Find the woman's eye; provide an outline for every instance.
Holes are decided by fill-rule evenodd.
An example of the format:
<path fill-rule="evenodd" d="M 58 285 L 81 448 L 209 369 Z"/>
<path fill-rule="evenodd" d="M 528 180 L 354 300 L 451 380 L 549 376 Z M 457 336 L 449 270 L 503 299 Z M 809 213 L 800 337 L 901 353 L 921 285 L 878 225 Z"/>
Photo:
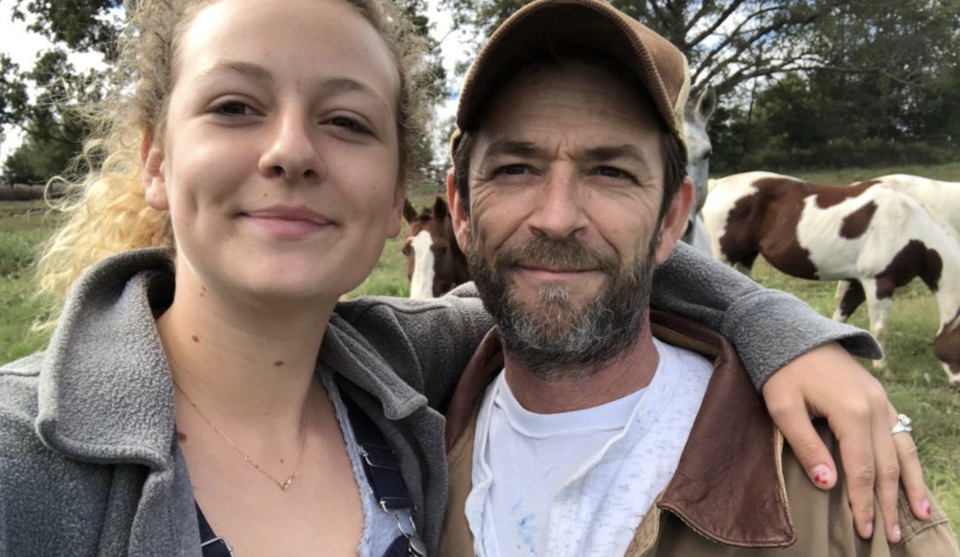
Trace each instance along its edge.
<path fill-rule="evenodd" d="M 330 119 L 329 123 L 337 127 L 343 128 L 355 133 L 368 134 L 372 133 L 370 129 L 355 119 L 343 116 L 338 116 Z"/>
<path fill-rule="evenodd" d="M 222 115 L 231 116 L 247 116 L 256 114 L 256 112 L 248 105 L 242 102 L 236 101 L 231 101 L 220 104 L 216 107 L 215 112 Z"/>

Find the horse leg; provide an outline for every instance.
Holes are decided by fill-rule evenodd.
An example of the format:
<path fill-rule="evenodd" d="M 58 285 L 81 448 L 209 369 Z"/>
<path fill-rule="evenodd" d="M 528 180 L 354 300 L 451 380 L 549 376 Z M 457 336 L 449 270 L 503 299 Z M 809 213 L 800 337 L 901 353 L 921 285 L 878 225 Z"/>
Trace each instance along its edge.
<path fill-rule="evenodd" d="M 949 386 L 956 389 L 960 389 L 960 371 L 956 372 L 953 372 L 948 364 L 942 362 L 942 366 L 948 377 Z"/>
<path fill-rule="evenodd" d="M 849 318 L 866 299 L 863 285 L 858 281 L 839 281 L 841 286 L 846 286 L 841 300 L 833 316 L 834 320 L 846 322 Z M 841 288 L 838 287 L 838 293 Z"/>
<path fill-rule="evenodd" d="M 868 306 L 870 325 L 870 331 L 881 348 L 882 358 L 873 362 L 873 368 L 884 371 L 884 376 L 889 378 L 893 376 L 887 362 L 885 341 L 886 337 L 886 323 L 893 304 L 892 296 L 883 298 L 878 298 L 878 287 L 876 279 L 861 279 L 861 283 Z"/>
<path fill-rule="evenodd" d="M 752 268 L 759 253 L 753 253 L 739 260 L 733 264 L 733 267 L 748 277 L 751 276 Z"/>
<path fill-rule="evenodd" d="M 838 282 L 837 287 L 835 295 L 835 299 L 842 299 L 845 295 L 850 286 L 850 281 L 842 280 Z"/>

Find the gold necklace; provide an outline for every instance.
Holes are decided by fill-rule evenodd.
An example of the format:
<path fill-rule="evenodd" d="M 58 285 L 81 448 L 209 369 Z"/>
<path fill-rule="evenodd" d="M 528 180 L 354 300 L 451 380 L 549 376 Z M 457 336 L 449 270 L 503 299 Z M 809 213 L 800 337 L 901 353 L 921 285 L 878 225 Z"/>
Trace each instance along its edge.
<path fill-rule="evenodd" d="M 227 442 L 239 455 L 243 457 L 244 461 L 253 467 L 260 473 L 279 486 L 282 491 L 286 491 L 290 486 L 299 473 L 295 470 L 283 480 L 278 479 L 258 464 L 247 454 L 243 451 L 226 435 L 214 424 L 207 418 L 192 399 L 188 396 L 184 390 L 174 378 L 173 383 L 187 401 L 212 430 Z M 297 461 L 298 466 L 304 449 L 306 438 L 305 426 Z"/>

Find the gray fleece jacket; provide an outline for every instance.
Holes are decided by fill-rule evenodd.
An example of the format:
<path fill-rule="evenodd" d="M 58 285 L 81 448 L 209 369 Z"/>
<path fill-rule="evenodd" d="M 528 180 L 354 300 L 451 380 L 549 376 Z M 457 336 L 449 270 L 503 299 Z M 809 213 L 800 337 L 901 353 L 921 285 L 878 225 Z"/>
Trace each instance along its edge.
<path fill-rule="evenodd" d="M 67 301 L 58 326 L 46 350 L 0 368 L 0 556 L 33 557 L 72 556 L 201 557 L 198 529 L 188 472 L 175 438 L 171 375 L 153 322 L 172 302 L 175 278 L 169 261 L 157 250 L 142 250 L 110 258 L 82 276 Z M 435 549 L 444 514 L 446 483 L 443 408 L 474 348 L 493 323 L 467 287 L 453 296 L 430 302 L 370 297 L 338 304 L 324 336 L 319 360 L 337 372 L 338 386 L 370 415 L 400 457 L 404 477 L 417 504 L 416 521 L 429 548 Z M 656 273 L 653 304 L 694 318 L 726 335 L 737 345 L 758 385 L 778 367 L 812 347 L 831 340 L 841 340 L 852 353 L 877 357 L 877 347 L 866 333 L 822 318 L 793 297 L 764 289 L 683 247 Z"/>

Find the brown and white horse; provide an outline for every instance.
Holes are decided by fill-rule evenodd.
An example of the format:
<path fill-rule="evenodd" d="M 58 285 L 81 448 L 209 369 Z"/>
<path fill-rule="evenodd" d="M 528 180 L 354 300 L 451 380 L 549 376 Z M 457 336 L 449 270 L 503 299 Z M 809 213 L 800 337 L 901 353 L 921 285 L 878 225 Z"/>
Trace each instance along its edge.
<path fill-rule="evenodd" d="M 928 178 L 904 174 L 896 174 L 878 177 L 869 180 L 883 186 L 894 188 L 912 197 L 918 201 L 929 211 L 937 215 L 960 232 L 960 182 L 949 182 L 933 180 Z M 841 300 L 851 286 L 850 281 L 839 281 L 836 297 Z"/>
<path fill-rule="evenodd" d="M 910 196 L 876 181 L 868 181 L 845 186 L 815 185 L 795 178 L 764 172 L 751 172 L 720 179 L 710 192 L 703 213 L 716 258 L 748 271 L 759 254 L 780 271 L 797 277 L 818 280 L 850 280 L 852 285 L 845 294 L 835 317 L 846 319 L 865 299 L 868 304 L 871 331 L 883 347 L 886 323 L 895 289 L 919 276 L 935 294 L 941 318 L 940 328 L 934 340 L 934 353 L 941 361 L 952 385 L 960 385 L 960 234 Z M 876 367 L 885 367 L 886 361 L 875 362 Z"/>
<path fill-rule="evenodd" d="M 409 201 L 405 201 L 404 216 L 408 224 L 407 235 L 401 250 L 407 259 L 407 275 L 411 282 L 410 291 L 410 298 L 432 298 L 441 296 L 455 287 L 469 280 L 466 259 L 455 238 L 451 219 L 446 201 L 438 195 L 432 208 L 425 207 L 418 214 Z"/>
<path fill-rule="evenodd" d="M 960 182 L 945 182 L 922 177 L 904 174 L 894 174 L 871 179 L 880 185 L 893 188 L 903 192 L 917 200 L 930 211 L 939 216 L 960 232 Z"/>

